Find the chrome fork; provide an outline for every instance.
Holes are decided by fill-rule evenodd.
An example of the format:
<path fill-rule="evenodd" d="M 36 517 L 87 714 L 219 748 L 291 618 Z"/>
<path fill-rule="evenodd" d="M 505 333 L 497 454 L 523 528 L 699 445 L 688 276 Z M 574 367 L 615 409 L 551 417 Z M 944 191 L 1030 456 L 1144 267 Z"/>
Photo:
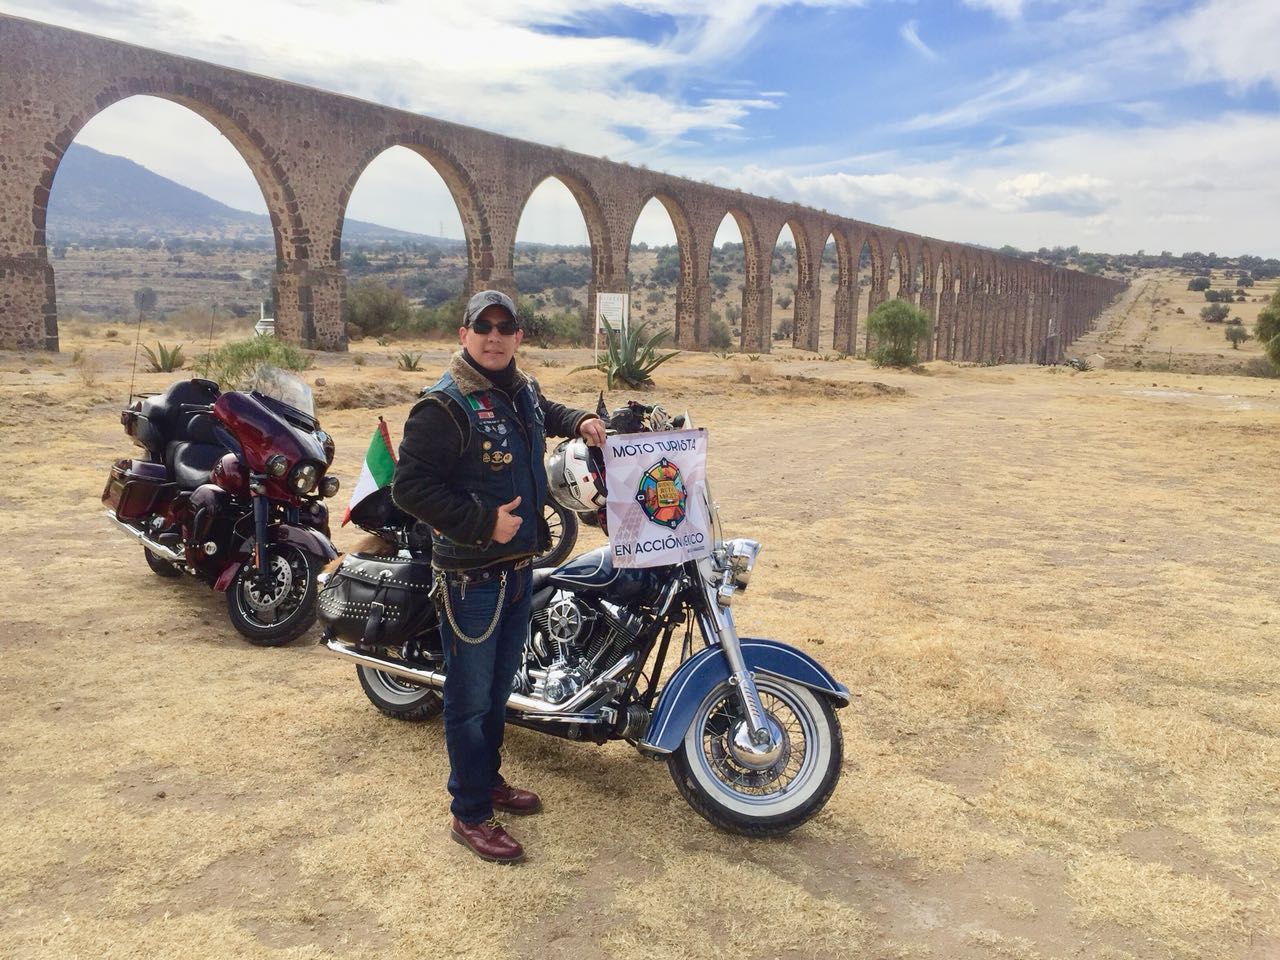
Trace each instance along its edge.
<path fill-rule="evenodd" d="M 774 742 L 776 727 L 766 722 L 763 707 L 752 675 L 745 664 L 738 635 L 730 609 L 719 605 L 713 591 L 704 586 L 704 609 L 698 615 L 704 634 L 718 642 L 730 668 L 729 682 L 735 689 L 744 712 L 751 742 L 756 748 L 763 750 L 776 746 Z"/>

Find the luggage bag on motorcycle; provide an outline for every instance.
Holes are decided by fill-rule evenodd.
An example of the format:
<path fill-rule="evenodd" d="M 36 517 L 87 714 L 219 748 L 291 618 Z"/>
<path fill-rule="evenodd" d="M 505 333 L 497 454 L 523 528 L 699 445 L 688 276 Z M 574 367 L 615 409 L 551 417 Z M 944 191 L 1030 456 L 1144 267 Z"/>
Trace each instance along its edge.
<path fill-rule="evenodd" d="M 176 489 L 176 484 L 170 481 L 165 465 L 130 459 L 120 459 L 113 464 L 101 500 L 122 520 L 137 520 L 152 512 L 163 495 Z"/>
<path fill-rule="evenodd" d="M 318 617 L 337 637 L 345 642 L 373 646 L 399 646 L 411 640 L 424 631 L 436 628 L 437 617 L 431 596 L 434 576 L 429 560 L 378 556 L 356 553 L 345 556 L 320 593 L 317 607 Z"/>

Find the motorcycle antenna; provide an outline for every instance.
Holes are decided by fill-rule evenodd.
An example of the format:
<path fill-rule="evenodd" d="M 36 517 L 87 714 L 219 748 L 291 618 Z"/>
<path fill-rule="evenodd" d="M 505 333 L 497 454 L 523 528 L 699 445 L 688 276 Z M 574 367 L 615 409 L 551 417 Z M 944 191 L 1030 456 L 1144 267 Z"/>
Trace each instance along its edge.
<path fill-rule="evenodd" d="M 205 357 L 205 367 L 204 374 L 207 379 L 210 371 L 212 360 L 215 313 L 211 308 L 210 313 L 210 320 L 208 344 L 207 351 Z"/>
<path fill-rule="evenodd" d="M 129 396 L 126 405 L 127 408 L 132 405 L 136 375 L 136 371 L 140 341 L 141 329 L 144 313 L 139 305 L 138 319 L 136 326 L 135 347 L 129 392 Z"/>

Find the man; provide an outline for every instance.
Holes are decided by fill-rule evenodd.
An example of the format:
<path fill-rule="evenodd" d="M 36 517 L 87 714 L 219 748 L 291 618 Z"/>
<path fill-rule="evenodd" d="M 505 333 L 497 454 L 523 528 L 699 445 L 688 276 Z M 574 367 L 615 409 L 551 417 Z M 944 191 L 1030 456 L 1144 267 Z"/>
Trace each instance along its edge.
<path fill-rule="evenodd" d="M 518 370 L 514 358 L 524 334 L 511 299 L 496 290 L 478 292 L 467 304 L 458 337 L 462 348 L 452 357 L 446 373 L 413 408 L 406 423 L 393 484 L 393 498 L 400 507 L 433 527 L 433 562 L 441 585 L 437 598 L 447 671 L 443 711 L 450 770 L 452 837 L 484 860 L 507 863 L 523 860 L 523 848 L 494 817 L 494 809 L 520 815 L 539 812 L 542 804 L 536 794 L 507 785 L 499 770 L 506 702 L 519 664 L 530 617 L 532 558 L 549 547 L 550 534 L 542 514 L 548 487 L 543 461 L 545 435 L 579 437 L 596 446 L 604 444 L 605 426 L 596 416 L 547 401 L 532 378 Z"/>

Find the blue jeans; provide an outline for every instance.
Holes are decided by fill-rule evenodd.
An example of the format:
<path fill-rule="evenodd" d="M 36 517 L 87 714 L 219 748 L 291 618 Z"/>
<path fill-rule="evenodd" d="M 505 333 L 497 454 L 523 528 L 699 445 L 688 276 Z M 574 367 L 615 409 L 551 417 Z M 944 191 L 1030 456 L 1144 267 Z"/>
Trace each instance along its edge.
<path fill-rule="evenodd" d="M 522 657 L 531 611 L 531 567 L 508 572 L 503 606 L 492 634 L 481 643 L 469 643 L 456 635 L 442 610 L 440 628 L 447 672 L 443 693 L 443 718 L 450 769 L 448 788 L 452 798 L 451 812 L 465 823 L 478 823 L 493 816 L 490 789 L 502 783 L 500 750 L 503 742 L 507 699 Z M 448 604 L 460 629 L 467 637 L 481 637 L 492 623 L 501 586 L 498 578 L 484 584 L 466 584 L 465 595 L 459 584 L 448 582 Z"/>

